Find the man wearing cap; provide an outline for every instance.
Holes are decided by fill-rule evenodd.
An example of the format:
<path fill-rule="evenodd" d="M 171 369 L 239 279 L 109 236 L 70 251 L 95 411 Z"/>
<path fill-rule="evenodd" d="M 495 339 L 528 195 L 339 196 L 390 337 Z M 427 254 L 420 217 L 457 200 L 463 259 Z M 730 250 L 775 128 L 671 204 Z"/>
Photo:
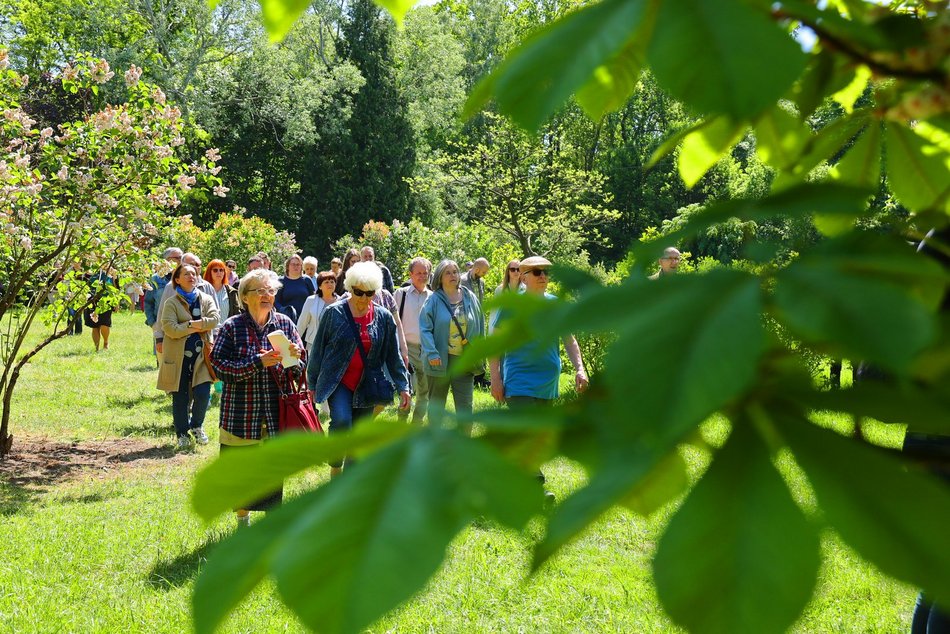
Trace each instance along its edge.
<path fill-rule="evenodd" d="M 681 253 L 674 247 L 669 247 L 664 250 L 663 255 L 658 259 L 658 263 L 661 269 L 649 277 L 650 280 L 655 280 L 676 274 L 681 258 Z"/>
<path fill-rule="evenodd" d="M 162 255 L 169 269 L 168 274 L 162 275 L 158 269 L 149 279 L 149 289 L 145 292 L 144 304 L 145 320 L 146 325 L 153 328 L 158 321 L 159 311 L 161 300 L 165 288 L 171 279 L 174 269 L 181 263 L 183 254 L 182 250 L 176 247 L 168 247 Z M 161 367 L 161 352 L 157 345 L 153 348 L 156 354 L 159 367 Z"/>
<path fill-rule="evenodd" d="M 491 392 L 496 401 L 505 403 L 510 407 L 553 403 L 559 394 L 559 379 L 561 372 L 561 363 L 557 339 L 548 341 L 530 340 L 517 349 L 506 352 L 503 359 L 493 358 L 489 360 L 491 375 Z M 557 297 L 546 292 L 549 280 L 548 273 L 552 263 L 541 256 L 533 256 L 520 261 L 521 280 L 527 293 L 539 295 L 550 301 L 557 301 Z M 582 393 L 587 389 L 589 380 L 584 368 L 578 343 L 572 334 L 566 334 L 563 339 L 564 347 L 575 370 L 575 386 L 578 393 Z M 505 319 L 504 310 L 499 310 L 495 315 L 494 328 Z M 553 500 L 553 494 L 545 493 L 549 500 Z M 544 482 L 544 475 L 539 473 L 539 479 Z"/>
<path fill-rule="evenodd" d="M 529 341 L 516 350 L 506 352 L 503 361 L 498 358 L 490 359 L 491 377 L 491 392 L 496 401 L 512 404 L 550 403 L 558 397 L 558 387 L 561 365 L 558 342 Z M 540 295 L 549 300 L 557 300 L 555 296 L 546 292 L 549 280 L 548 273 L 551 263 L 545 257 L 533 256 L 520 261 L 521 279 L 527 293 Z M 578 392 L 583 392 L 588 387 L 588 377 L 584 368 L 579 346 L 574 336 L 568 333 L 563 339 L 565 350 L 575 370 L 575 385 Z M 499 310 L 495 320 L 495 326 L 504 320 L 504 310 Z"/>

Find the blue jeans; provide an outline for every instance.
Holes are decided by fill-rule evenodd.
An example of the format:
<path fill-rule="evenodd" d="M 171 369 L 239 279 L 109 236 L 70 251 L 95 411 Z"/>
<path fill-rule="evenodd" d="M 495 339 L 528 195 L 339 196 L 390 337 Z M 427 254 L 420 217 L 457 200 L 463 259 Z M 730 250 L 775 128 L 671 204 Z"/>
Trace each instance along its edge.
<path fill-rule="evenodd" d="M 329 433 L 339 433 L 351 430 L 357 420 L 372 416 L 374 408 L 370 407 L 357 408 L 353 407 L 353 392 L 340 383 L 327 399 L 330 416 Z M 353 458 L 345 457 L 341 462 L 331 463 L 332 467 L 339 468 L 346 464 L 353 465 Z"/>
<path fill-rule="evenodd" d="M 189 430 L 202 428 L 210 402 L 211 382 L 205 382 L 193 387 L 191 385 L 195 361 L 186 356 L 183 363 L 178 390 L 172 394 L 173 423 L 178 437 L 186 436 Z M 189 417 L 189 406 L 191 411 Z"/>

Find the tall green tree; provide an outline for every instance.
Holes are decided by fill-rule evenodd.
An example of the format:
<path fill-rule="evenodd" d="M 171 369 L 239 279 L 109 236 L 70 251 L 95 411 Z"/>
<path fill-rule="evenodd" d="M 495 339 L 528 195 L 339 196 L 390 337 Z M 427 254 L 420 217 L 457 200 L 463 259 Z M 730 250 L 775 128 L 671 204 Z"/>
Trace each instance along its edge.
<path fill-rule="evenodd" d="M 371 219 L 408 221 L 413 214 L 408 179 L 413 175 L 416 158 L 414 134 L 408 115 L 408 102 L 397 86 L 391 44 L 395 24 L 370 0 L 355 0 L 349 4 L 341 31 L 343 38 L 340 46 L 343 59 L 355 66 L 363 77 L 364 84 L 353 98 L 352 112 L 346 124 L 347 132 L 339 155 L 310 155 L 311 163 L 316 171 L 313 178 L 302 184 L 303 192 L 316 204 L 301 217 L 298 234 L 305 246 L 326 256 L 329 241 L 354 231 Z"/>

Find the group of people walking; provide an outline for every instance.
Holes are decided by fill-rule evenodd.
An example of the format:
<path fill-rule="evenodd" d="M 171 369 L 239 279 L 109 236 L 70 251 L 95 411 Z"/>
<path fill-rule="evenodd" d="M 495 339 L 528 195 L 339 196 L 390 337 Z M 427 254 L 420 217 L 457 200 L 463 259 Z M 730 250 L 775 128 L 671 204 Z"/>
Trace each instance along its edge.
<path fill-rule="evenodd" d="M 454 260 L 443 260 L 434 267 L 425 257 L 412 259 L 406 284 L 396 289 L 389 269 L 377 261 L 370 246 L 333 259 L 330 270 L 318 272 L 316 259 L 291 256 L 279 277 L 263 253 L 250 258 L 246 275 L 238 279 L 232 263 L 214 259 L 204 269 L 198 256 L 171 247 L 164 254 L 173 271 L 151 279 L 152 296 L 146 298 L 146 319 L 153 328 L 159 368 L 157 387 L 172 394 L 173 420 L 179 448 L 209 442 L 203 425 L 215 381 L 221 388 L 219 440 L 223 451 L 251 447 L 279 433 L 279 402 L 284 372 L 305 380 L 331 434 L 350 430 L 360 420 L 374 416 L 397 397 L 400 420 L 443 425 L 449 392 L 462 421 L 471 414 L 477 368 L 458 371 L 459 359 L 470 343 L 507 318 L 503 310 L 491 316 L 490 325 L 483 310 L 488 261 L 480 257 L 465 273 Z M 561 368 L 558 342 L 532 342 L 491 362 L 491 393 L 495 399 L 512 404 L 552 402 L 557 396 Z M 538 256 L 507 262 L 504 281 L 494 293 L 519 292 L 546 294 L 550 261 Z M 585 390 L 587 378 L 576 341 L 568 336 L 564 343 L 575 370 L 575 386 Z M 238 511 L 239 523 L 246 524 L 251 510 L 266 510 L 281 500 L 281 491 Z M 282 331 L 296 364 L 292 368 L 270 342 L 271 333 Z M 354 461 L 349 456 L 330 466 L 334 477 Z"/>

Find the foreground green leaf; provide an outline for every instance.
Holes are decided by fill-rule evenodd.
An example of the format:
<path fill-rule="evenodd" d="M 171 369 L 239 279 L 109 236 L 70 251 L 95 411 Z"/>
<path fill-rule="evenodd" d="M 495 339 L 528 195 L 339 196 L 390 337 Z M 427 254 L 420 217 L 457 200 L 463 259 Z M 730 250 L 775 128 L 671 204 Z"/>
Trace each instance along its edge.
<path fill-rule="evenodd" d="M 754 117 L 786 92 L 805 67 L 806 57 L 789 35 L 749 4 L 736 0 L 725 0 L 715 3 L 693 0 L 665 0 L 662 4 L 648 52 L 648 59 L 660 85 L 680 100 L 702 112 L 726 114 L 737 120 Z"/>
<path fill-rule="evenodd" d="M 897 123 L 890 123 L 886 127 L 887 163 L 888 184 L 899 200 L 910 209 L 916 211 L 923 211 L 935 205 L 947 203 L 947 198 L 950 194 L 950 153 L 942 149 L 940 145 L 929 141 L 912 130 Z"/>
<path fill-rule="evenodd" d="M 358 632 L 417 592 L 441 564 L 448 544 L 463 527 L 479 516 L 491 517 L 517 530 L 541 509 L 541 490 L 533 474 L 511 465 L 486 445 L 451 431 L 427 429 L 412 439 L 403 439 L 373 454 L 324 487 L 289 502 L 246 531 L 242 531 L 210 555 L 204 578 L 196 586 L 196 626 L 199 632 L 211 632 L 227 612 L 262 579 L 265 570 L 275 577 L 280 595 L 308 627 L 321 632 Z M 239 576 L 239 585 L 225 578 L 229 572 Z"/>
<path fill-rule="evenodd" d="M 881 449 L 848 439 L 832 431 L 819 428 L 803 419 L 781 415 L 777 420 L 783 435 L 811 483 L 827 521 L 858 553 L 887 574 L 924 588 L 940 602 L 950 601 L 950 580 L 945 573 L 950 567 L 950 551 L 946 544 L 946 527 L 950 525 L 950 488 L 933 476 L 912 467 Z"/>
<path fill-rule="evenodd" d="M 348 454 L 360 454 L 391 442 L 412 432 L 409 426 L 382 421 L 365 421 L 349 433 L 326 436 L 322 434 L 299 434 L 287 435 L 264 443 L 254 450 L 224 453 L 196 475 L 192 499 L 193 509 L 208 522 L 218 515 L 253 501 L 280 487 L 285 479 L 307 468 L 336 460 Z"/>
<path fill-rule="evenodd" d="M 595 68 L 590 78 L 576 93 L 577 100 L 588 116 L 595 120 L 621 107 L 635 90 L 645 59 L 645 52 L 649 29 L 652 29 L 656 3 L 650 3 L 647 9 L 647 14 L 636 29 L 632 31 L 626 42 L 614 56 Z"/>
<path fill-rule="evenodd" d="M 565 101 L 570 94 L 585 84 L 597 67 L 614 62 L 626 63 L 617 56 L 644 17 L 646 0 L 604 0 L 572 12 L 538 31 L 518 46 L 492 74 L 483 80 L 470 96 L 465 111 L 468 117 L 479 110 L 491 97 L 495 98 L 501 110 L 526 129 L 534 130 Z"/>
<path fill-rule="evenodd" d="M 924 304 L 909 292 L 907 282 L 914 277 L 903 268 L 915 266 L 923 271 L 935 264 L 903 244 L 888 243 L 887 238 L 877 239 L 858 236 L 849 240 L 830 240 L 805 255 L 777 274 L 774 295 L 775 304 L 780 318 L 796 336 L 809 343 L 826 346 L 829 352 L 874 362 L 897 371 L 906 370 L 915 356 L 933 340 L 936 332 L 933 316 Z M 857 249 L 860 240 L 868 240 L 868 246 L 863 255 Z M 888 250 L 876 251 L 877 246 Z"/>
<path fill-rule="evenodd" d="M 693 187 L 742 137 L 748 125 L 743 122 L 737 122 L 725 117 L 717 117 L 708 124 L 687 134 L 683 140 L 677 159 L 677 163 L 680 175 L 687 187 Z"/>
<path fill-rule="evenodd" d="M 783 480 L 771 462 L 768 449 L 747 424 L 738 424 L 702 479 L 693 489 L 671 521 L 659 542 L 653 568 L 658 595 L 671 617 L 690 631 L 729 634 L 747 632 L 782 632 L 793 624 L 811 596 L 820 564 L 819 533 L 795 504 Z"/>

